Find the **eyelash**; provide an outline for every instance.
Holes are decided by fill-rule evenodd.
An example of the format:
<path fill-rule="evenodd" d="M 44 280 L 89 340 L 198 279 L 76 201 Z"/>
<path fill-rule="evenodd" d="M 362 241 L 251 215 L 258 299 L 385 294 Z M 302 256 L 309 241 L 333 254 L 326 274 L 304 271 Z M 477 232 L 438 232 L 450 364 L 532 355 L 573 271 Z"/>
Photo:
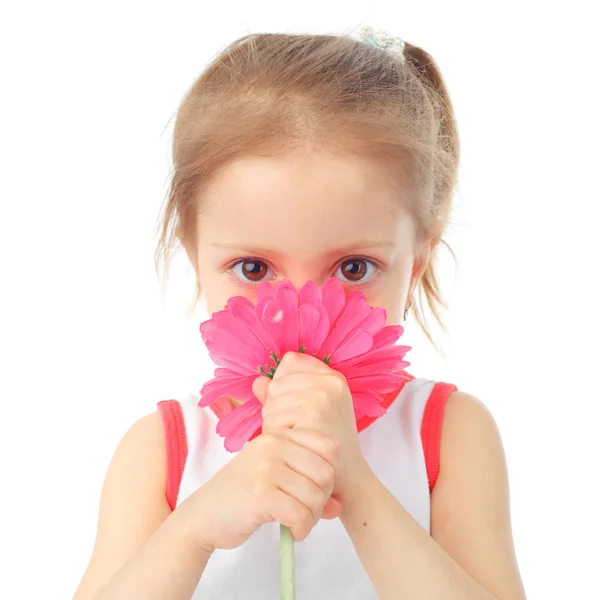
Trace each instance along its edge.
<path fill-rule="evenodd" d="M 336 265 L 331 277 L 335 277 L 335 273 L 343 264 L 353 260 L 356 261 L 364 261 L 371 264 L 375 268 L 375 272 L 367 281 L 354 283 L 350 281 L 343 281 L 344 285 L 357 289 L 361 289 L 372 285 L 378 280 L 382 273 L 383 269 L 383 265 L 373 259 L 361 256 L 352 256 L 341 259 Z M 237 259 L 225 266 L 224 272 L 228 274 L 233 279 L 235 284 L 242 287 L 253 288 L 257 287 L 261 283 L 268 280 L 263 280 L 255 282 L 245 281 L 235 274 L 233 270 L 236 266 L 246 262 L 252 262 L 261 263 L 267 266 L 270 271 L 274 272 L 274 269 L 263 259 L 256 257 L 246 257 L 241 259 Z"/>

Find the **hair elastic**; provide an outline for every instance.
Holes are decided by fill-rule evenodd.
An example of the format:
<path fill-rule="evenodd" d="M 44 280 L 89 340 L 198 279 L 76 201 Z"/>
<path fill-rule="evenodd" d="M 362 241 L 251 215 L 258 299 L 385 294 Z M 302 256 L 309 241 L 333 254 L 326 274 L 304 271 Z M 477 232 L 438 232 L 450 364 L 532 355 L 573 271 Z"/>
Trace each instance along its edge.
<path fill-rule="evenodd" d="M 364 26 L 360 32 L 359 39 L 363 42 L 368 44 L 374 47 L 385 51 L 395 56 L 403 62 L 405 61 L 404 50 L 406 43 L 402 38 L 393 36 L 384 31 L 380 30 L 376 31 L 372 26 Z"/>

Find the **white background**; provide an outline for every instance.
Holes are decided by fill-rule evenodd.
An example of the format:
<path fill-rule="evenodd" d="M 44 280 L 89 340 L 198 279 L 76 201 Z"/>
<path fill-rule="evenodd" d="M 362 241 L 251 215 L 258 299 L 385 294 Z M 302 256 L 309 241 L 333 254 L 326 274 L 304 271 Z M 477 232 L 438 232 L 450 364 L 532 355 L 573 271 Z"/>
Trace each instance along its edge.
<path fill-rule="evenodd" d="M 194 283 L 180 255 L 164 301 L 153 269 L 154 225 L 167 185 L 171 117 L 188 87 L 221 46 L 250 31 L 343 32 L 364 23 L 383 28 L 429 50 L 440 65 L 454 102 L 462 138 L 462 165 L 453 226 L 448 237 L 458 256 L 459 270 L 446 258 L 444 284 L 452 309 L 445 318 L 450 330 L 445 360 L 436 355 L 410 325 L 407 332 L 415 374 L 453 382 L 482 399 L 491 409 L 502 431 L 509 465 L 516 548 L 529 598 L 599 598 L 597 538 L 599 534 L 598 454 L 598 280 L 599 154 L 597 33 L 591 11 L 594 3 L 421 1 L 304 3 L 111 2 L 16 2 L 4 4 L 0 16 L 0 145 L 1 377 L 0 457 L 2 461 L 0 598 L 70 599 L 87 562 L 93 542 L 100 487 L 111 454 L 126 429 L 160 400 L 198 389 L 209 369 L 197 329 L 202 314 L 187 315 Z"/>

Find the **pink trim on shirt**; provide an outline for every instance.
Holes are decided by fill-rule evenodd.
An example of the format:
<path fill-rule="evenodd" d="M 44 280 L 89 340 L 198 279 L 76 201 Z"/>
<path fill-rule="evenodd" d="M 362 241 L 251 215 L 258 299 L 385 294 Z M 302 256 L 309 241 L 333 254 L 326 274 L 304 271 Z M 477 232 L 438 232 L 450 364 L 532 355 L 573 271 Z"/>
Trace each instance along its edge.
<path fill-rule="evenodd" d="M 176 505 L 188 450 L 184 421 L 180 404 L 174 400 L 159 402 L 158 409 L 164 424 L 167 458 L 166 496 L 169 505 L 173 511 Z M 456 386 L 440 382 L 435 384 L 431 394 L 425 406 L 421 428 L 421 437 L 425 460 L 430 494 L 434 488 L 439 474 L 441 433 L 446 402 L 451 394 L 457 390 Z M 407 378 L 398 390 L 384 395 L 382 404 L 387 410 L 398 396 L 406 383 L 415 378 L 407 373 L 403 373 Z M 218 418 L 233 409 L 226 397 L 210 406 Z M 378 418 L 365 416 L 356 423 L 359 432 L 365 429 Z M 262 433 L 260 428 L 250 439 L 253 439 Z"/>
<path fill-rule="evenodd" d="M 187 440 L 184 421 L 181 406 L 176 400 L 163 401 L 158 403 L 158 411 L 161 416 L 165 433 L 166 453 L 167 461 L 166 494 L 167 501 L 172 510 L 175 510 L 184 468 L 188 453 Z"/>
<path fill-rule="evenodd" d="M 440 467 L 440 449 L 443 420 L 446 403 L 450 395 L 457 390 L 456 386 L 440 382 L 435 384 L 431 394 L 425 406 L 421 428 L 421 436 L 427 472 L 430 493 L 432 492 L 437 481 Z"/>

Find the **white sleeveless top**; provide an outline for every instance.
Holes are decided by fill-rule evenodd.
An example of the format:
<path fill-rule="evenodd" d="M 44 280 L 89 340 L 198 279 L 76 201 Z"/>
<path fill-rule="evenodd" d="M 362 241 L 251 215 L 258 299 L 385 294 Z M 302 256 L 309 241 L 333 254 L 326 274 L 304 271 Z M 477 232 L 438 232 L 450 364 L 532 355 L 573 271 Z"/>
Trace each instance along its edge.
<path fill-rule="evenodd" d="M 426 532 L 430 532 L 430 488 L 421 433 L 425 407 L 437 383 L 424 379 L 412 379 L 406 383 L 385 414 L 358 434 L 363 455 L 374 473 Z M 297 600 L 377 600 L 377 594 L 357 555 L 352 543 L 339 519 L 319 521 L 305 540 L 295 543 Z M 216 550 L 209 560 L 192 600 L 275 600 L 279 599 L 279 524 L 270 522 L 258 529 L 245 543 L 233 550 Z M 176 505 L 181 504 L 236 455 L 224 450 L 223 439 L 215 433 L 217 418 L 211 410 L 198 407 L 198 394 L 178 401 L 183 419 L 187 449 Z M 446 397 L 457 388 L 446 386 Z"/>

